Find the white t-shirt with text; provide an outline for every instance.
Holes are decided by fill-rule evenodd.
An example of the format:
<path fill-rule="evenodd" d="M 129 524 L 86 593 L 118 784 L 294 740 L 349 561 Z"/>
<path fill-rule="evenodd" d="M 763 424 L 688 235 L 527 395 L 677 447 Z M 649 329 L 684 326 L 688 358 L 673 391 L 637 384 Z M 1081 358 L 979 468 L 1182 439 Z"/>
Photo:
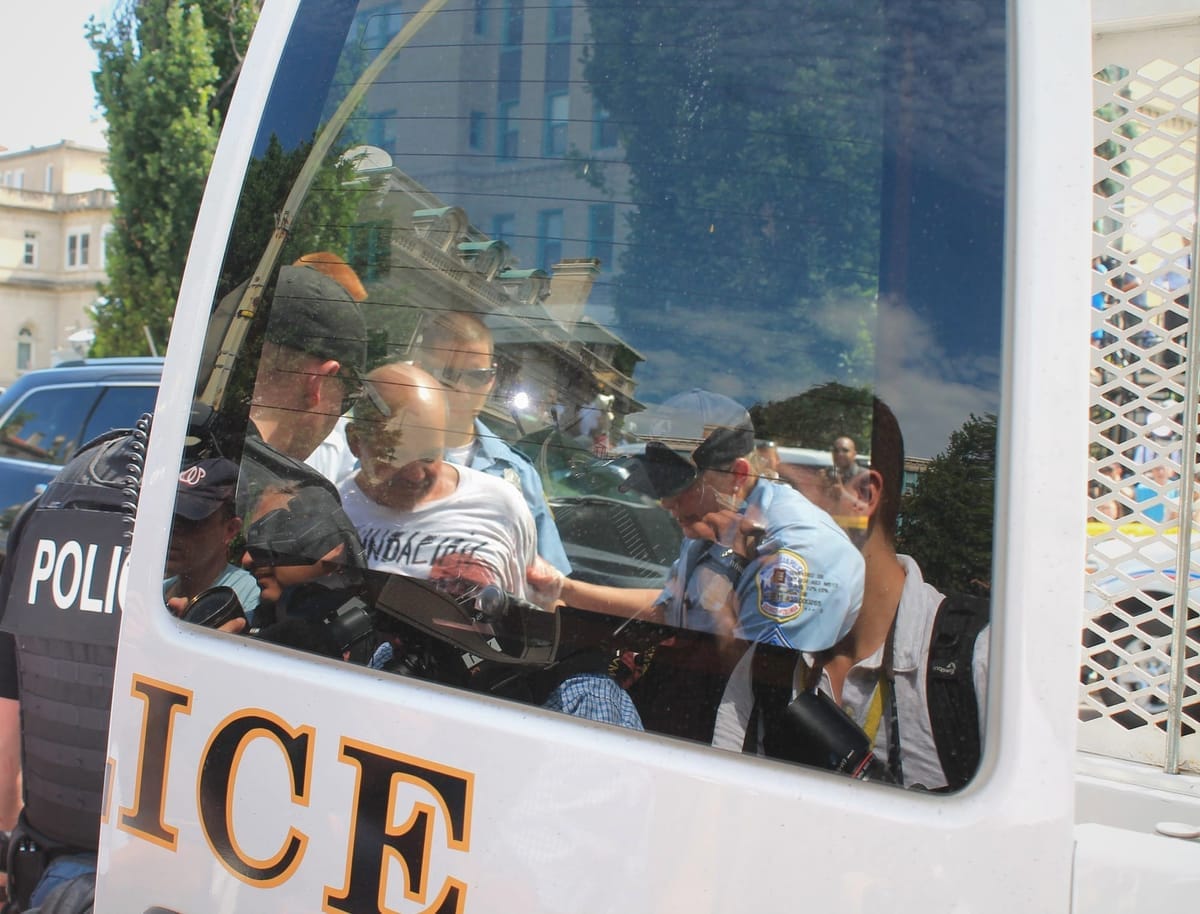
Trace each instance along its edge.
<path fill-rule="evenodd" d="M 510 484 L 467 467 L 455 467 L 460 477 L 454 493 L 419 505 L 412 511 L 402 512 L 378 504 L 367 497 L 351 475 L 338 486 L 344 510 L 360 534 L 369 568 L 426 580 L 468 579 L 477 584 L 496 583 L 509 593 L 524 598 L 527 592 L 525 574 L 536 555 L 536 532 L 531 514 L 519 491 Z"/>

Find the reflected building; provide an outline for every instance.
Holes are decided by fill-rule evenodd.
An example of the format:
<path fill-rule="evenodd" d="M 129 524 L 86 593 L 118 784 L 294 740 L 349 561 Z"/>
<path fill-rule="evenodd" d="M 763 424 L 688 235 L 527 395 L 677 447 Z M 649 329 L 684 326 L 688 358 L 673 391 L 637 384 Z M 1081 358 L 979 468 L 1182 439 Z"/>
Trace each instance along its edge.
<path fill-rule="evenodd" d="M 585 311 L 601 325 L 613 322 L 611 279 L 627 232 L 621 201 L 629 201 L 629 173 L 614 125 L 594 100 L 583 74 L 583 47 L 590 30 L 585 8 L 569 0 L 558 0 L 527 7 L 523 0 L 475 0 L 472 13 L 433 18 L 393 61 L 366 100 L 372 116 L 363 122 L 360 139 L 404 162 L 405 173 L 442 199 L 468 212 L 474 231 L 505 243 L 519 268 L 548 271 L 557 263 L 587 258 L 598 261 Z M 364 55 L 377 54 L 421 6 L 414 0 L 382 0 L 360 13 L 357 31 Z M 394 92 L 396 83 L 405 83 L 405 92 Z"/>
<path fill-rule="evenodd" d="M 508 243 L 476 229 L 464 207 L 447 205 L 420 182 L 393 165 L 389 154 L 377 147 L 363 146 L 348 150 L 344 157 L 354 166 L 359 195 L 358 221 L 351 227 L 348 260 L 368 286 L 367 316 L 373 335 L 374 358 L 405 359 L 431 316 L 449 311 L 479 313 L 493 333 L 499 378 L 487 411 L 489 424 L 515 438 L 552 424 L 575 435 L 586 422 L 585 415 L 599 399 L 619 417 L 644 408 L 635 398 L 634 369 L 643 356 L 586 312 L 602 266 L 596 258 L 557 259 L 548 269 L 523 268 Z"/>

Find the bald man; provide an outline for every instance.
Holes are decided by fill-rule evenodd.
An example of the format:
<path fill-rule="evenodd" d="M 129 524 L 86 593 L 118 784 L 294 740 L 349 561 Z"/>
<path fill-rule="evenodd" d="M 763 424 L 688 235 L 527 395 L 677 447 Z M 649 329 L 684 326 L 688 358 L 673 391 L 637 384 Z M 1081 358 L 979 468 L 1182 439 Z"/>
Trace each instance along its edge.
<path fill-rule="evenodd" d="M 533 519 L 518 489 L 482 472 L 448 463 L 444 458 L 447 403 L 443 387 L 422 369 L 402 363 L 378 367 L 366 377 L 368 394 L 356 404 L 347 431 L 347 441 L 362 467 L 338 486 L 344 507 L 363 540 L 369 567 L 422 579 L 463 580 L 463 587 L 478 586 L 483 577 L 515 596 L 526 597 L 526 571 L 536 556 L 536 535 Z M 475 567 L 466 575 L 464 564 Z"/>
<path fill-rule="evenodd" d="M 430 581 L 453 598 L 468 597 L 492 583 L 521 598 L 527 597 L 527 572 L 537 559 L 537 541 L 533 518 L 519 489 L 500 478 L 445 461 L 447 406 L 445 387 L 414 364 L 399 363 L 377 368 L 366 377 L 363 397 L 355 406 L 347 431 L 348 442 L 362 467 L 338 486 L 344 508 L 360 534 L 370 568 Z M 590 672 L 572 664 L 560 681 L 547 680 L 548 694 L 538 693 L 546 708 L 639 730 L 643 725 L 628 695 L 607 674 L 607 656 Z"/>

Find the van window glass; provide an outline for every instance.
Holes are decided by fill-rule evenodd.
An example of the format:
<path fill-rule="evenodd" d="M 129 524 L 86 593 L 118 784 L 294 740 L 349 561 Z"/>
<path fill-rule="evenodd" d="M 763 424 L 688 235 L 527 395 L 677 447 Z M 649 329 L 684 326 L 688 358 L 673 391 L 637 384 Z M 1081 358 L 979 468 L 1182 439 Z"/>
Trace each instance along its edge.
<path fill-rule="evenodd" d="M 0 455 L 7 457 L 61 465 L 80 443 L 80 434 L 85 418 L 95 400 L 95 391 L 87 389 L 70 387 L 36 390 L 19 402 L 0 428 Z"/>
<path fill-rule="evenodd" d="M 115 428 L 131 428 L 141 415 L 153 410 L 158 387 L 138 386 L 111 386 L 104 388 L 88 421 L 82 439 L 86 441 Z"/>
<path fill-rule="evenodd" d="M 1004 0 L 837 0 L 647 5 L 625 0 L 508 5 L 496 31 L 481 30 L 472 4 L 449 5 L 427 18 L 382 0 L 302 0 L 261 123 L 227 250 L 197 386 L 200 422 L 184 464 L 227 457 L 239 465 L 237 489 L 179 490 L 196 523 L 209 500 L 233 498 L 243 526 L 233 558 L 255 574 L 261 598 L 248 624 L 260 637 L 461 688 L 580 716 L 821 767 L 862 768 L 873 746 L 876 777 L 937 790 L 966 783 L 978 758 L 940 756 L 943 720 L 972 721 L 962 740 L 978 747 L 986 653 L 1004 250 L 1007 32 Z M 888 643 L 857 653 L 858 619 L 889 618 L 896 606 L 867 589 L 861 548 L 879 536 L 892 571 L 911 585 Z M 946 593 L 964 652 L 943 660 L 967 672 L 927 700 L 921 651 Z M 884 650 L 919 656 L 890 682 Z M 903 743 L 909 719 L 927 728 Z"/>

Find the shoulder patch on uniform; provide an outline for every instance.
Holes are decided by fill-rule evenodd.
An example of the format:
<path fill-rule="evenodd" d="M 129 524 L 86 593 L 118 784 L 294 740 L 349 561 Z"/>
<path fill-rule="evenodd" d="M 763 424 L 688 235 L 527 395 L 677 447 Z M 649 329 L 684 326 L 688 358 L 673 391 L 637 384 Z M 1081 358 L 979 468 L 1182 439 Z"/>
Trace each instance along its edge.
<path fill-rule="evenodd" d="M 521 481 L 518 473 L 512 466 L 508 466 L 503 469 L 502 476 L 504 480 L 520 490 L 521 486 Z"/>
<path fill-rule="evenodd" d="M 755 575 L 758 592 L 758 607 L 760 614 L 778 623 L 788 622 L 796 618 L 803 612 L 809 579 L 809 570 L 806 560 L 799 555 L 786 549 L 781 549 L 764 562 Z"/>

